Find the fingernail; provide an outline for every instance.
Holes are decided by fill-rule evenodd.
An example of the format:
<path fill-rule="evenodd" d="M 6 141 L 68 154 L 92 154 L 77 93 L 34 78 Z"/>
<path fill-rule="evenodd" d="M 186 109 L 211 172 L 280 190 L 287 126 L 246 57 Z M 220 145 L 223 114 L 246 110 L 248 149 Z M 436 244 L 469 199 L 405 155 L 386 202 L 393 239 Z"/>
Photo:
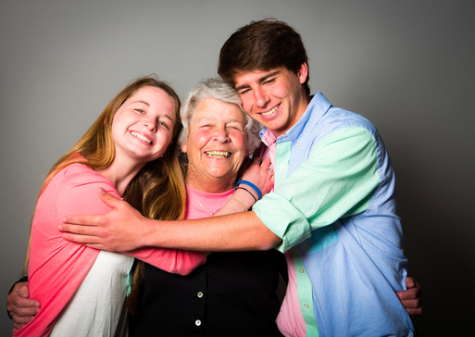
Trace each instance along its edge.
<path fill-rule="evenodd" d="M 104 193 L 105 195 L 105 191 L 102 187 L 100 188 L 99 189 L 99 193 L 103 195 Z"/>
<path fill-rule="evenodd" d="M 67 218 L 62 218 L 62 222 L 65 223 L 67 223 Z"/>
<path fill-rule="evenodd" d="M 63 227 L 62 226 L 58 226 L 57 228 L 59 231 L 63 231 Z"/>

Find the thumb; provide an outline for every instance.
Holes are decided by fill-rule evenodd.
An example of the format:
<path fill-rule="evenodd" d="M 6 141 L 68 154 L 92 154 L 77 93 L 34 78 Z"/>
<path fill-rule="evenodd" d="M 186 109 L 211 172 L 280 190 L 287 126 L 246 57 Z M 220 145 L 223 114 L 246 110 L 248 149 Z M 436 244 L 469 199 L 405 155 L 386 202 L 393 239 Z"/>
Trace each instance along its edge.
<path fill-rule="evenodd" d="M 101 187 L 99 188 L 98 189 L 98 194 L 100 199 L 107 205 L 113 209 L 117 209 L 120 205 L 120 200 L 116 198 L 111 194 L 107 192 Z"/>
<path fill-rule="evenodd" d="M 28 286 L 24 285 L 19 289 L 19 295 L 23 298 L 29 298 L 29 290 Z"/>
<path fill-rule="evenodd" d="M 405 280 L 406 286 L 409 289 L 415 287 L 415 283 L 413 278 L 409 276 L 407 276 Z"/>

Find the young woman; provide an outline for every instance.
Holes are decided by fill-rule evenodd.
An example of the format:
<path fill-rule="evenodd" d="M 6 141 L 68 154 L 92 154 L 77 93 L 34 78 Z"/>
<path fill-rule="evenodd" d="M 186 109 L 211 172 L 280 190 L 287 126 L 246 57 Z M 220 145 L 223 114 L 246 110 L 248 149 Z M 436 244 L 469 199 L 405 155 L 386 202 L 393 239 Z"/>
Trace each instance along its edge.
<path fill-rule="evenodd" d="M 178 219 L 183 216 L 186 194 L 185 186 L 176 151 L 177 137 L 181 128 L 179 112 L 180 102 L 175 92 L 166 84 L 148 76 L 137 80 L 126 87 L 111 101 L 96 121 L 76 145 L 61 158 L 51 169 L 41 190 L 33 219 L 30 240 L 28 269 L 30 297 L 41 302 L 41 309 L 33 321 L 18 330 L 13 331 L 16 336 L 125 336 L 127 332 L 125 302 L 129 273 L 134 257 L 172 273 L 186 274 L 206 260 L 206 254 L 169 250 L 137 250 L 126 255 L 98 250 L 63 240 L 56 228 L 65 214 L 86 214 L 92 212 L 105 213 L 111 210 L 96 196 L 99 186 L 116 196 L 125 198 L 149 218 Z"/>

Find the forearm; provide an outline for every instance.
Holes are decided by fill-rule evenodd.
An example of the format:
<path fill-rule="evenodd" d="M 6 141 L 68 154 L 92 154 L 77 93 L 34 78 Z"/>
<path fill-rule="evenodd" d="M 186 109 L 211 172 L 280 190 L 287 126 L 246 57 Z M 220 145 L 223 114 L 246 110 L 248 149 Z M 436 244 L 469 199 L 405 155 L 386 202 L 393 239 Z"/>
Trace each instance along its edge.
<path fill-rule="evenodd" d="M 126 254 L 134 257 L 151 265 L 170 273 L 185 275 L 189 274 L 197 267 L 205 263 L 208 255 L 204 252 L 198 252 L 175 249 L 157 248 L 140 248 L 132 251 L 124 252 Z"/>
<path fill-rule="evenodd" d="M 203 251 L 233 251 L 256 250 L 267 250 L 272 248 L 282 240 L 268 229 L 259 219 L 253 211 L 223 216 L 215 216 L 210 218 L 194 220 L 170 221 L 161 221 L 157 224 L 156 220 L 143 219 L 141 226 L 142 230 L 140 242 L 142 246 L 162 247 L 188 250 Z"/>

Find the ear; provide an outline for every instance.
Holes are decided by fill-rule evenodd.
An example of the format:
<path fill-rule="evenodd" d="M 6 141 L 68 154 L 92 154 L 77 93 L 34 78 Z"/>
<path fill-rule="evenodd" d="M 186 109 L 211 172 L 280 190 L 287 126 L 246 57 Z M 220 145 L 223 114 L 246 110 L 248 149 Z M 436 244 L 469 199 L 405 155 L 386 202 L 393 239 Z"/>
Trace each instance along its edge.
<path fill-rule="evenodd" d="M 308 76 L 308 64 L 305 62 L 301 64 L 298 70 L 297 75 L 299 79 L 300 84 L 304 84 L 307 80 Z"/>
<path fill-rule="evenodd" d="M 186 144 L 184 144 L 181 146 L 181 150 L 183 153 L 187 153 L 187 148 Z"/>

